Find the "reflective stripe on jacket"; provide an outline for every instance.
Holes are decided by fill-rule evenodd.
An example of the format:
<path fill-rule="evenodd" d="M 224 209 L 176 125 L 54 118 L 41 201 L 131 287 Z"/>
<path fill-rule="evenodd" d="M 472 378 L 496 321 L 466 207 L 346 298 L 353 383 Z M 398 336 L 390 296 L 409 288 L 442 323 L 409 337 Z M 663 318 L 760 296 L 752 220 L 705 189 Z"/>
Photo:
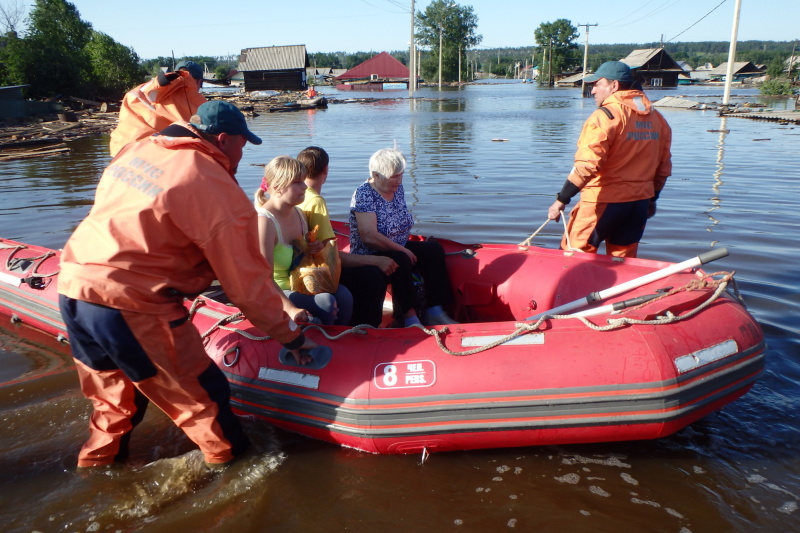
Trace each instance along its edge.
<path fill-rule="evenodd" d="M 598 109 L 585 121 L 578 143 L 574 166 L 568 179 L 581 189 L 581 200 L 591 202 L 625 202 L 651 198 L 662 189 L 667 178 L 671 173 L 671 129 L 661 114 L 654 109 L 642 91 L 630 90 L 612 93 L 601 106 L 611 112 L 612 119 L 602 110 Z"/>
<path fill-rule="evenodd" d="M 162 73 L 145 83 L 129 91 L 123 99 L 119 114 L 119 123 L 111 134 L 110 153 L 113 158 L 126 144 L 134 142 L 158 132 L 175 122 L 189 120 L 195 113 L 200 105 L 206 102 L 206 98 L 198 92 L 198 83 L 186 70 L 172 73 Z"/>
<path fill-rule="evenodd" d="M 167 315 L 171 321 L 186 314 L 182 301 L 175 293 L 191 295 L 204 291 L 215 278 L 220 281 L 227 295 L 256 326 L 282 343 L 288 343 L 299 335 L 299 329 L 282 310 L 282 301 L 272 278 L 272 269 L 260 253 L 256 213 L 252 204 L 231 173 L 229 160 L 215 145 L 195 136 L 187 123 L 178 123 L 188 136 L 158 135 L 126 146 L 105 170 L 97 189 L 94 206 L 67 242 L 62 254 L 58 288 L 60 293 L 72 298 L 123 310 Z"/>

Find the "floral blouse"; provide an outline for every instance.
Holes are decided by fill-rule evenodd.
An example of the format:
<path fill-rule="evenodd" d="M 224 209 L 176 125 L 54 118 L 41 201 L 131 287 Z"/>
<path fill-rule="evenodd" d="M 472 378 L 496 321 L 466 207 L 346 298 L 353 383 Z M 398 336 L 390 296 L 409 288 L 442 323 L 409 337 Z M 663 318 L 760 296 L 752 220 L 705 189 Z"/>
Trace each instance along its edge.
<path fill-rule="evenodd" d="M 368 182 L 364 182 L 356 189 L 351 200 L 349 220 L 350 226 L 350 254 L 373 255 L 377 251 L 370 248 L 362 242 L 355 213 L 376 213 L 377 231 L 403 247 L 408 240 L 413 224 L 413 218 L 407 207 L 404 197 L 404 189 L 402 183 L 396 190 L 392 201 L 385 200 Z"/>

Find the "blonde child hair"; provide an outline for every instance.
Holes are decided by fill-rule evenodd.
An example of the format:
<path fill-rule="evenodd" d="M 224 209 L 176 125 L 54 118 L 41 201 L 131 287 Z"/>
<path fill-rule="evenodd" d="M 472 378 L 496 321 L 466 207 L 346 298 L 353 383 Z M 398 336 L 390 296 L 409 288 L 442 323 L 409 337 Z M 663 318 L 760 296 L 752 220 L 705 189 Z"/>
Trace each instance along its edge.
<path fill-rule="evenodd" d="M 289 156 L 284 155 L 273 158 L 265 167 L 264 174 L 260 187 L 256 191 L 254 195 L 254 204 L 257 209 L 261 207 L 267 202 L 267 195 L 284 190 L 298 175 L 304 178 L 307 172 L 305 166 L 298 160 Z"/>

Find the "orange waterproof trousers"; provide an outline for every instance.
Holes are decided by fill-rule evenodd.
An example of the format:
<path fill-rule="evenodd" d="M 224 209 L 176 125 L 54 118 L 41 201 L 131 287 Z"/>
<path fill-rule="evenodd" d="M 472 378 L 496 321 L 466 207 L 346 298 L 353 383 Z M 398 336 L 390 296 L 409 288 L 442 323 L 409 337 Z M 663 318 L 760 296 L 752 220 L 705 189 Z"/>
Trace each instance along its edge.
<path fill-rule="evenodd" d="M 85 467 L 106 465 L 124 457 L 130 433 L 143 416 L 147 398 L 166 413 L 202 451 L 207 463 L 225 463 L 246 448 L 248 442 L 238 419 L 230 407 L 230 387 L 222 372 L 205 353 L 199 333 L 190 322 L 178 320 L 171 323 L 156 315 L 128 312 L 75 300 L 62 295 L 60 302 L 83 394 L 92 402 L 94 409 L 90 419 L 90 436 L 79 453 L 78 466 Z"/>
<path fill-rule="evenodd" d="M 607 254 L 617 257 L 636 257 L 639 243 L 646 225 L 650 199 L 629 202 L 611 203 L 597 203 L 580 201 L 571 212 L 567 227 L 569 243 L 565 235 L 560 246 L 565 250 L 569 247 L 591 253 L 596 253 L 601 243 L 605 242 Z"/>

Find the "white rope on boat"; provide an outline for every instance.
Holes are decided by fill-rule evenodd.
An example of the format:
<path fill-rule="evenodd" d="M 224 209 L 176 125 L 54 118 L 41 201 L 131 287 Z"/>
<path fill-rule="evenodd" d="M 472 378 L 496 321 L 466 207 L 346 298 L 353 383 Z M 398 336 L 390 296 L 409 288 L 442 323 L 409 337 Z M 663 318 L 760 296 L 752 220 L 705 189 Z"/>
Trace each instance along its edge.
<path fill-rule="evenodd" d="M 711 274 L 704 280 L 698 282 L 694 281 L 684 287 L 670 291 L 659 297 L 646 303 L 647 304 L 685 290 L 697 290 L 711 286 L 716 284 L 716 289 L 707 300 L 693 310 L 681 315 L 676 315 L 668 311 L 665 315 L 657 319 L 649 320 L 632 319 L 627 317 L 607 319 L 607 325 L 603 326 L 592 323 L 585 317 L 570 315 L 544 315 L 534 323 L 521 323 L 515 324 L 516 330 L 506 336 L 486 345 L 462 352 L 456 352 L 446 347 L 440 335 L 449 331 L 446 325 L 442 330 L 428 329 L 423 326 L 416 326 L 435 338 L 440 349 L 447 354 L 455 356 L 462 356 L 473 355 L 500 345 L 522 335 L 538 330 L 542 323 L 548 320 L 560 320 L 577 318 L 589 328 L 600 332 L 609 331 L 632 325 L 663 325 L 686 320 L 698 314 L 718 299 L 728 286 L 729 281 L 733 279 L 733 273 L 723 273 Z M 712 278 L 717 275 L 725 276 L 719 281 Z M 631 309 L 638 309 L 646 304 Z"/>
<path fill-rule="evenodd" d="M 531 241 L 550 221 L 549 217 L 545 222 L 526 239 L 517 245 L 523 247 L 527 247 L 531 246 Z"/>
<path fill-rule="evenodd" d="M 738 293 L 732 272 L 717 272 L 699 280 L 694 280 L 685 286 L 669 291 L 658 297 L 625 311 L 635 310 L 682 291 L 704 290 L 714 287 L 714 291 L 706 300 L 690 311 L 680 315 L 668 311 L 663 315 L 651 320 L 635 319 L 627 317 L 606 319 L 607 325 L 594 324 L 585 317 L 572 314 L 562 315 L 543 315 L 535 323 L 515 323 L 515 330 L 505 336 L 485 345 L 466 351 L 453 351 L 445 345 L 443 336 L 450 332 L 450 326 L 445 325 L 439 330 L 419 324 L 412 325 L 428 335 L 433 337 L 441 351 L 451 356 L 468 356 L 489 350 L 523 335 L 537 331 L 544 322 L 551 320 L 577 319 L 591 329 L 600 332 L 610 331 L 633 325 L 664 325 L 687 320 L 700 313 L 717 300 L 732 281 L 734 290 Z M 204 340 L 217 329 L 232 332 L 254 341 L 270 340 L 271 336 L 257 336 L 235 327 L 229 327 L 225 324 L 245 319 L 243 313 L 239 312 L 220 319 L 201 335 Z M 351 334 L 367 334 L 368 330 L 379 329 L 370 325 L 364 324 L 352 327 L 336 335 L 330 335 L 323 327 L 311 324 L 304 327 L 303 332 L 314 329 L 320 332 L 326 339 L 334 341 Z M 191 319 L 199 306 L 204 305 L 204 301 L 198 298 L 193 302 L 189 311 Z M 723 276 L 718 280 L 713 278 L 716 276 Z"/>
<path fill-rule="evenodd" d="M 567 245 L 566 252 L 585 252 L 579 248 L 573 248 L 570 241 L 568 229 L 567 228 L 566 215 L 561 217 L 564 228 L 564 235 Z"/>
<path fill-rule="evenodd" d="M 227 326 L 226 324 L 246 319 L 242 311 L 222 317 L 205 332 L 201 334 L 201 338 L 205 340 L 210 335 L 217 329 L 236 333 L 250 340 L 259 341 L 266 340 L 270 340 L 272 336 L 257 336 L 241 329 Z M 331 335 L 326 330 L 319 326 L 311 324 L 302 328 L 303 333 L 313 328 L 320 331 L 324 337 L 329 340 L 336 340 L 350 334 L 367 334 L 367 329 L 377 329 L 370 325 L 365 324 L 354 326 L 337 335 Z M 204 299 L 198 298 L 192 302 L 189 311 L 189 321 L 195 315 L 199 307 L 206 304 Z"/>
<path fill-rule="evenodd" d="M 572 248 L 567 229 L 566 215 L 562 214 L 561 218 L 564 228 L 564 236 L 566 240 L 567 244 L 567 248 L 564 252 L 584 252 L 580 248 Z M 518 244 L 519 247 L 524 247 L 526 248 L 532 245 L 532 240 L 550 221 L 549 217 L 540 227 L 525 240 Z"/>
<path fill-rule="evenodd" d="M 0 242 L 0 250 L 12 250 L 6 258 L 6 269 L 10 271 L 14 270 L 12 263 L 14 261 L 30 261 L 34 264 L 29 275 L 30 278 L 38 278 L 43 279 L 52 277 L 58 274 L 60 270 L 55 271 L 47 274 L 42 274 L 38 273 L 39 267 L 43 264 L 46 259 L 55 255 L 55 251 L 48 251 L 38 256 L 14 259 L 14 257 L 18 251 L 28 249 L 28 245 L 20 244 L 13 245 Z"/>

